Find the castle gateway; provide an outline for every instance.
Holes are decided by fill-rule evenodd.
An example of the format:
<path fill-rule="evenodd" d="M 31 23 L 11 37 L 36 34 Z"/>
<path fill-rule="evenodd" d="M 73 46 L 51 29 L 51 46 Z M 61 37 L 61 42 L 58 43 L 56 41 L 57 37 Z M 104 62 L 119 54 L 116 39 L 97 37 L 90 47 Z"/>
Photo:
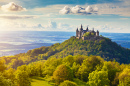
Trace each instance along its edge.
<path fill-rule="evenodd" d="M 93 30 L 89 30 L 87 26 L 86 30 L 83 30 L 82 24 L 81 23 L 81 27 L 79 31 L 77 27 L 76 34 L 76 38 L 80 39 L 81 37 L 84 41 L 85 40 L 93 38 L 97 38 L 99 35 L 99 31 L 98 30 L 95 32 L 93 27 Z"/>

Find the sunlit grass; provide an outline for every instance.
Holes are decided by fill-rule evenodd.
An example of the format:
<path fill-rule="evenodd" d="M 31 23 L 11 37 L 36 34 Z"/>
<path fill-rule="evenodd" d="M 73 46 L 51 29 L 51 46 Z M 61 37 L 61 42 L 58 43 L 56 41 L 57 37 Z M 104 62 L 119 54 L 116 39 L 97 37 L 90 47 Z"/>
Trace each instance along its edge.
<path fill-rule="evenodd" d="M 55 86 L 54 83 L 50 82 L 47 81 L 49 80 L 42 77 L 40 77 L 34 76 L 36 77 L 32 77 L 31 80 L 32 80 L 31 85 L 34 86 Z M 74 81 L 77 85 L 78 86 L 89 86 L 87 83 L 82 81 L 78 79 L 74 79 L 73 83 Z"/>
<path fill-rule="evenodd" d="M 45 79 L 42 77 L 32 77 L 31 80 L 31 86 L 54 86 L 54 83 L 49 82 Z"/>

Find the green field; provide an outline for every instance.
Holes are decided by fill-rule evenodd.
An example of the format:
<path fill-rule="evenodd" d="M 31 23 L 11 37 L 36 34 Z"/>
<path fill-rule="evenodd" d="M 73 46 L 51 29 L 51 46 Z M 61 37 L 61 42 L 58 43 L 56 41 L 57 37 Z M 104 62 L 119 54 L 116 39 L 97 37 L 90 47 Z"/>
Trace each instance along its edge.
<path fill-rule="evenodd" d="M 31 85 L 34 86 L 55 86 L 54 83 L 48 82 L 47 79 L 42 78 L 44 77 L 32 77 L 31 80 Z M 88 85 L 84 82 L 78 79 L 74 79 L 74 82 L 79 86 L 90 86 Z"/>
<path fill-rule="evenodd" d="M 42 77 L 32 77 L 31 80 L 31 85 L 34 86 L 54 86 L 54 83 L 51 83 L 47 81 L 47 80 Z"/>

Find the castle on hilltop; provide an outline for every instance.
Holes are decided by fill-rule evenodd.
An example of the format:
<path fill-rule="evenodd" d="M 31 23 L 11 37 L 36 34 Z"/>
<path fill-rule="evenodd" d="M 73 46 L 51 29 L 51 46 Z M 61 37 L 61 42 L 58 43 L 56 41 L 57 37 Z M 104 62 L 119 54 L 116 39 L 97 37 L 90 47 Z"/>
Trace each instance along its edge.
<path fill-rule="evenodd" d="M 87 26 L 86 30 L 83 30 L 83 27 L 81 23 L 81 27 L 79 31 L 77 27 L 76 34 L 76 38 L 80 39 L 81 37 L 83 40 L 90 39 L 90 37 L 98 37 L 99 35 L 99 31 L 98 30 L 95 32 L 93 27 L 93 30 L 89 30 Z M 85 33 L 89 33 L 89 37 L 85 37 L 84 35 Z"/>

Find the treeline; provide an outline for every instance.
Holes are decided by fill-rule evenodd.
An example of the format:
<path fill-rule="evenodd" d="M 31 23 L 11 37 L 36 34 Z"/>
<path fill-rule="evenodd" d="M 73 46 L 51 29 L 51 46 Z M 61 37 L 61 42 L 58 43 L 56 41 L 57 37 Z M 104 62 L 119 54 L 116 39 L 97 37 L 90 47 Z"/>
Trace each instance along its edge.
<path fill-rule="evenodd" d="M 27 65 L 23 65 L 16 68 L 18 69 L 15 69 L 11 68 L 6 70 L 6 65 L 4 64 L 4 60 L 1 60 L 0 63 L 0 86 L 31 86 L 31 82 L 30 78 L 34 76 L 38 76 L 47 78 L 49 84 L 49 82 L 51 82 L 55 83 L 55 86 L 81 86 L 73 81 L 76 79 L 78 79 L 86 83 L 86 86 L 129 86 L 130 84 L 130 64 L 121 64 L 121 66 L 118 62 L 114 61 L 106 61 L 102 58 L 99 56 L 88 56 L 78 55 L 74 56 L 70 55 L 69 56 L 62 58 L 57 58 L 53 57 L 48 59 L 49 60 L 42 60 L 37 62 L 33 62 Z"/>
<path fill-rule="evenodd" d="M 100 56 L 106 60 L 106 61 L 115 60 L 120 63 L 130 63 L 130 49 L 127 49 L 122 47 L 114 42 L 113 43 L 110 39 L 103 37 L 101 38 L 103 39 L 91 41 L 90 40 L 86 40 L 78 39 L 74 37 L 71 37 L 71 38 L 60 44 L 60 43 L 53 44 L 52 46 L 45 47 L 45 46 L 38 48 L 30 50 L 26 53 L 23 53 L 12 56 L 6 56 L 0 57 L 0 60 L 4 60 L 6 65 L 8 65 L 8 68 L 16 68 L 21 65 L 28 64 L 32 62 L 43 60 L 47 60 L 50 57 L 63 58 L 69 55 L 75 56 L 79 54 L 82 55 L 88 55 L 86 56 L 95 55 Z"/>

